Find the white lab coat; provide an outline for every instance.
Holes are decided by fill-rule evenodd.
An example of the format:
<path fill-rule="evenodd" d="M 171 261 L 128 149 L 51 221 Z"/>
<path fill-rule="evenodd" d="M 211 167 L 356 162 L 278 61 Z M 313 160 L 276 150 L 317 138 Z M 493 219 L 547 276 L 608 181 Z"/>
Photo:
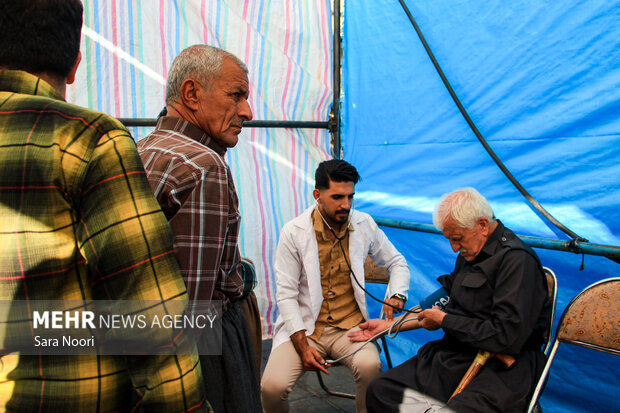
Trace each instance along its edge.
<path fill-rule="evenodd" d="M 288 340 L 293 333 L 305 329 L 307 335 L 312 335 L 323 301 L 317 240 L 311 215 L 315 207 L 313 205 L 283 227 L 276 252 L 275 271 L 277 288 L 276 299 L 280 314 L 276 321 L 272 346 L 272 350 Z M 355 210 L 351 211 L 351 220 L 354 230 L 349 233 L 349 249 L 347 253 L 353 272 L 360 284 L 364 285 L 364 264 L 368 254 L 378 266 L 387 268 L 390 279 L 387 296 L 390 297 L 397 293 L 407 296 L 410 274 L 406 260 L 396 249 L 379 228 L 370 215 Z M 364 317 L 368 319 L 365 293 L 353 279 L 351 274 L 355 298 Z"/>

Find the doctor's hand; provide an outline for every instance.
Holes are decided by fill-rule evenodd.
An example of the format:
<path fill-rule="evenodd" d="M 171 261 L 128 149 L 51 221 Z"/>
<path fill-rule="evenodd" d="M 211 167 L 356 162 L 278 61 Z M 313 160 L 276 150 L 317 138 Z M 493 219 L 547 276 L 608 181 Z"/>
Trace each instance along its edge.
<path fill-rule="evenodd" d="M 303 368 L 308 371 L 315 371 L 320 370 L 326 374 L 330 373 L 326 370 L 329 365 L 325 365 L 325 361 L 316 348 L 310 345 L 305 335 L 305 330 L 301 330 L 291 335 L 291 340 L 302 361 Z"/>
<path fill-rule="evenodd" d="M 404 306 L 404 301 L 400 298 L 394 296 L 385 302 L 391 305 L 383 304 L 383 310 L 387 320 L 391 321 L 394 315 L 400 312 Z M 397 310 L 391 306 L 397 307 L 401 310 Z"/>
<path fill-rule="evenodd" d="M 320 370 L 326 374 L 330 373 L 326 370 L 329 365 L 325 365 L 325 360 L 321 356 L 316 348 L 309 345 L 300 355 L 301 357 L 304 369 L 308 371 L 315 371 Z"/>
<path fill-rule="evenodd" d="M 440 310 L 438 306 L 431 307 L 433 308 L 422 311 L 418 316 L 419 325 L 424 328 L 428 330 L 436 330 L 441 328 L 442 323 L 444 316 L 445 318 L 446 313 Z"/>
<path fill-rule="evenodd" d="M 360 342 L 367 341 L 390 327 L 391 323 L 386 320 L 382 319 L 371 319 L 359 325 L 360 330 L 350 332 L 347 334 L 351 342 Z"/>

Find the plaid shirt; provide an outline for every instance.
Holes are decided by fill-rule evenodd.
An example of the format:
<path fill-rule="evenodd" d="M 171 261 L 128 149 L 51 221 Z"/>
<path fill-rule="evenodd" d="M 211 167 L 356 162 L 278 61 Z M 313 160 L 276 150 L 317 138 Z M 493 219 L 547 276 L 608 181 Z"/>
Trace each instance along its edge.
<path fill-rule="evenodd" d="M 226 150 L 199 128 L 186 120 L 176 117 L 166 116 L 160 118 L 154 132 L 136 144 L 146 170 L 149 181 L 165 215 L 169 220 L 174 236 L 174 247 L 191 300 L 221 300 L 226 307 L 241 297 L 244 291 L 244 284 L 254 284 L 255 280 L 249 273 L 245 282 L 237 243 L 240 219 L 237 194 L 230 170 L 224 159 Z"/>
<path fill-rule="evenodd" d="M 104 114 L 69 104 L 45 81 L 26 72 L 5 70 L 0 72 L 0 234 L 0 300 L 158 300 L 162 305 L 169 300 L 187 300 L 187 296 L 172 249 L 169 227 L 152 194 L 132 138 L 118 121 Z M 13 353 L 2 355 L 0 361 L 0 411 L 41 411 L 100 412 L 137 410 L 175 412 L 206 409 L 201 371 L 197 356 L 25 356 Z"/>

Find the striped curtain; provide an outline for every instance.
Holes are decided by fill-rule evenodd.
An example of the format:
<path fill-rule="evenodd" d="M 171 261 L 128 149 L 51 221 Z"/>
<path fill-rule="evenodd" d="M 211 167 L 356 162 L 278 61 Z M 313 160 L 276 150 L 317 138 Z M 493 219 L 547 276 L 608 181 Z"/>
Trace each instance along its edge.
<path fill-rule="evenodd" d="M 330 0 L 83 0 L 85 9 L 82 42 L 82 62 L 73 85 L 67 91 L 67 101 L 125 118 L 155 118 L 164 105 L 165 83 L 168 70 L 175 56 L 186 47 L 195 44 L 207 44 L 223 48 L 239 57 L 249 67 L 250 103 L 256 120 L 327 120 L 332 97 L 332 6 Z M 226 155 L 239 193 L 242 218 L 240 246 L 242 255 L 255 262 L 260 285 L 256 289 L 263 320 L 263 336 L 270 337 L 277 314 L 273 265 L 278 236 L 282 225 L 302 212 L 311 203 L 314 171 L 318 163 L 330 157 L 329 136 L 326 130 L 244 128 L 237 146 Z M 138 140 L 149 134 L 150 128 L 131 128 L 134 138 Z"/>

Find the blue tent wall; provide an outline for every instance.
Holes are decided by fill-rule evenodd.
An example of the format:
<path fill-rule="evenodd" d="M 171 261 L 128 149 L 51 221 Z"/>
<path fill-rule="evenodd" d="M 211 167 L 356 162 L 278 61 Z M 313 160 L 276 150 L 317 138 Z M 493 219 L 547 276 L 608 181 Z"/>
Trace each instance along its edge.
<path fill-rule="evenodd" d="M 484 137 L 514 175 L 543 206 L 573 231 L 595 243 L 620 245 L 620 17 L 619 1 L 556 2 L 488 0 L 484 2 L 433 0 L 406 2 L 455 91 Z M 463 186 L 474 186 L 489 199 L 497 216 L 518 234 L 567 239 L 535 213 L 490 158 L 467 125 L 441 81 L 407 17 L 398 1 L 377 0 L 346 2 L 344 25 L 343 97 L 343 157 L 358 167 L 363 178 L 356 188 L 357 207 L 375 216 L 431 223 L 432 208 L 441 194 Z M 620 363 L 615 357 L 581 349 L 561 348 L 542 400 L 546 412 L 568 411 L 619 410 L 613 396 L 620 382 Z M 442 236 L 383 228 L 397 247 L 404 253 L 412 269 L 411 293 L 413 302 L 436 289 L 435 277 L 451 271 L 455 256 Z M 596 280 L 618 275 L 620 265 L 602 257 L 585 256 L 585 270 L 579 271 L 582 257 L 576 254 L 538 249 L 543 264 L 556 270 L 559 280 L 558 319 L 567 302 L 583 288 Z M 438 334 L 416 331 L 407 333 L 391 344 L 396 364 L 415 354 L 420 345 Z"/>

